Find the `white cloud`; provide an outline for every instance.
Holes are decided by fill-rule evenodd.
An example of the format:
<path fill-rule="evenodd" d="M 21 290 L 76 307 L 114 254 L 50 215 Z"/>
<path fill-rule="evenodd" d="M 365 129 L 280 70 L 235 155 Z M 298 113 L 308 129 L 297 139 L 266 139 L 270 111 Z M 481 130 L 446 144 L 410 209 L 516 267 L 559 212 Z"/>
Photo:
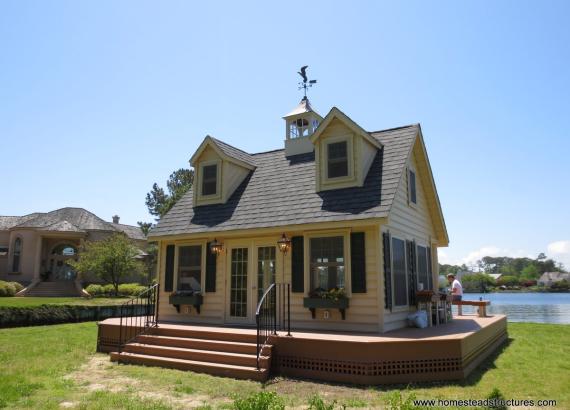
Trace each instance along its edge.
<path fill-rule="evenodd" d="M 547 248 L 549 254 L 555 255 L 559 255 L 570 254 L 570 241 L 566 240 L 561 240 L 563 241 L 558 241 L 550 243 Z"/>
<path fill-rule="evenodd" d="M 438 262 L 441 264 L 452 264 L 452 261 L 447 253 L 448 252 L 442 251 L 440 248 L 438 251 Z"/>
<path fill-rule="evenodd" d="M 562 263 L 566 269 L 570 268 L 570 240 L 562 240 L 560 241 L 556 241 L 548 244 L 547 249 L 547 256 L 552 258 L 557 261 Z"/>
<path fill-rule="evenodd" d="M 526 251 L 521 249 L 513 250 L 514 249 L 502 248 L 490 245 L 492 246 L 484 246 L 476 250 L 470 252 L 466 257 L 462 258 L 460 263 L 468 266 L 472 266 L 476 264 L 476 262 L 486 256 L 496 257 L 499 256 L 504 256 L 516 258 L 521 257 L 526 257 L 533 258 L 537 255 L 533 255 Z"/>

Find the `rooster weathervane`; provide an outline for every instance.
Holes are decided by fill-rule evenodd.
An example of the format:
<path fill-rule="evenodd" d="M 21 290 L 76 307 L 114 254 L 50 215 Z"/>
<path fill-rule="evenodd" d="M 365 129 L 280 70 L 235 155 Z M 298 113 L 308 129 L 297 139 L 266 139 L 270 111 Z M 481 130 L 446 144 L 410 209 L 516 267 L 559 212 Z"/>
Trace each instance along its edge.
<path fill-rule="evenodd" d="M 317 80 L 308 80 L 306 72 L 308 65 L 306 65 L 301 67 L 299 72 L 298 73 L 303 79 L 303 81 L 298 83 L 298 88 L 299 90 L 303 89 L 304 91 L 304 97 L 306 100 L 307 96 L 307 90 L 317 83 Z"/>

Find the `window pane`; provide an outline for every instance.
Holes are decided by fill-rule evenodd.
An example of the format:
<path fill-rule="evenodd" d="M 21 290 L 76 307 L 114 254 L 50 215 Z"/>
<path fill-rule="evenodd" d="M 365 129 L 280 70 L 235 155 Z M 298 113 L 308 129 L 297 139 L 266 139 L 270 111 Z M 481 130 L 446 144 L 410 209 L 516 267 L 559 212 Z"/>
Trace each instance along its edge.
<path fill-rule="evenodd" d="M 417 203 L 416 191 L 416 182 L 415 173 L 412 171 L 410 171 L 409 174 L 410 194 L 410 200 L 413 204 Z"/>
<path fill-rule="evenodd" d="M 217 190 L 217 165 L 210 165 L 202 167 L 202 195 L 212 195 L 216 194 Z"/>
<path fill-rule="evenodd" d="M 313 238 L 310 241 L 311 284 L 312 291 L 319 288 L 326 290 L 334 288 L 344 288 L 345 284 L 344 253 L 344 238 L 341 236 L 335 237 Z"/>
<path fill-rule="evenodd" d="M 178 290 L 197 291 L 201 291 L 201 270 L 202 248 L 199 244 L 198 246 L 183 246 L 179 247 L 178 270 L 178 283 L 177 288 Z"/>
<path fill-rule="evenodd" d="M 392 238 L 393 275 L 394 297 L 394 305 L 399 306 L 408 305 L 407 296 L 406 270 L 405 259 L 405 241 L 396 238 Z"/>
<path fill-rule="evenodd" d="M 341 142 L 335 143 L 327 144 L 328 156 L 328 178 L 333 178 L 340 177 L 348 175 L 347 145 L 346 140 Z"/>
<path fill-rule="evenodd" d="M 423 285 L 423 290 L 428 290 L 429 284 L 428 280 L 427 259 L 427 247 L 417 246 L 417 256 L 418 262 L 417 260 L 418 274 L 418 283 Z"/>
<path fill-rule="evenodd" d="M 269 247 L 262 247 L 258 248 L 258 283 L 257 287 L 258 291 L 258 297 L 257 301 L 259 302 L 265 291 L 271 284 L 275 282 L 275 270 L 276 272 L 275 263 L 275 255 L 276 251 L 274 246 Z"/>
<path fill-rule="evenodd" d="M 231 299 L 230 302 L 230 316 L 235 317 L 247 317 L 247 288 L 248 256 L 248 248 L 233 248 L 231 254 L 231 265 L 230 288 Z"/>

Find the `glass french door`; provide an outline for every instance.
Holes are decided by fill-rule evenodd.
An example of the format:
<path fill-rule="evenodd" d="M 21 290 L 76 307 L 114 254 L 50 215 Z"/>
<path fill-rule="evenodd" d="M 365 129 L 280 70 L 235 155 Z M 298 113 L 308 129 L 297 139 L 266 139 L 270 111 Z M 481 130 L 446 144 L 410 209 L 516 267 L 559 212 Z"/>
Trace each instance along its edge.
<path fill-rule="evenodd" d="M 276 250 L 275 246 L 267 246 L 265 247 L 258 247 L 257 268 L 257 304 L 261 299 L 264 293 L 271 284 L 275 283 L 276 267 Z"/>
<path fill-rule="evenodd" d="M 248 302 L 248 248 L 231 248 L 230 271 L 230 283 L 229 290 L 230 294 L 229 315 L 230 319 L 235 320 L 247 320 L 249 315 Z"/>

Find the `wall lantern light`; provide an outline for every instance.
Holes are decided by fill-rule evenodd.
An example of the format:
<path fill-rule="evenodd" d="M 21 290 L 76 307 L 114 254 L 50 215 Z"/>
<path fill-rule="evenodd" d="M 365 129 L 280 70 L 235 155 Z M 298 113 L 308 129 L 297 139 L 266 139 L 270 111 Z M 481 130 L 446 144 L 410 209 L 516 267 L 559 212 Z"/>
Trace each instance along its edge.
<path fill-rule="evenodd" d="M 219 242 L 215 239 L 214 240 L 214 241 L 210 243 L 210 250 L 212 254 L 219 255 L 223 250 L 223 243 Z"/>
<path fill-rule="evenodd" d="M 283 233 L 281 238 L 277 242 L 280 253 L 281 251 L 285 256 L 289 250 L 291 246 L 291 240 L 287 237 L 285 233 Z"/>

